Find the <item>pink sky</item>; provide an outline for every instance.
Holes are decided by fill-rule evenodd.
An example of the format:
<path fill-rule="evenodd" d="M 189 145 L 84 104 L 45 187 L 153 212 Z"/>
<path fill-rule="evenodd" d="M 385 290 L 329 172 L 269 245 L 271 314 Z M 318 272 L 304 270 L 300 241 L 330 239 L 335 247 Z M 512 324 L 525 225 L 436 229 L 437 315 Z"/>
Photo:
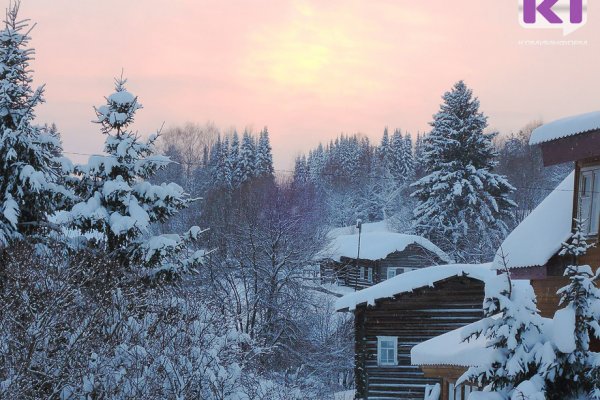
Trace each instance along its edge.
<path fill-rule="evenodd" d="M 563 40 L 561 31 L 525 30 L 518 25 L 518 1 L 446 0 L 323 0 L 319 1 L 255 0 L 250 1 L 202 0 L 24 0 L 20 15 L 38 23 L 32 34 L 37 56 L 34 65 L 36 84 L 46 83 L 46 103 L 38 109 L 39 122 L 56 122 L 63 136 L 65 151 L 99 153 L 104 142 L 97 125 L 89 123 L 94 116 L 92 105 L 99 105 L 112 89 L 112 79 L 124 69 L 132 92 L 138 95 L 145 108 L 139 112 L 135 127 L 141 134 L 149 134 L 165 122 L 166 128 L 189 121 L 198 122 L 212 121 L 222 128 L 251 126 L 257 131 L 267 124 L 271 135 L 277 169 L 290 169 L 294 156 L 340 134 L 361 132 L 378 141 L 385 125 L 413 132 L 427 130 L 432 115 L 437 111 L 441 95 L 461 78 L 476 91 L 491 127 L 507 134 L 536 119 L 551 120 L 559 117 L 599 109 L 600 91 L 600 6 L 590 1 L 587 25 L 566 39 L 587 40 L 588 46 L 520 46 L 519 40 Z"/>

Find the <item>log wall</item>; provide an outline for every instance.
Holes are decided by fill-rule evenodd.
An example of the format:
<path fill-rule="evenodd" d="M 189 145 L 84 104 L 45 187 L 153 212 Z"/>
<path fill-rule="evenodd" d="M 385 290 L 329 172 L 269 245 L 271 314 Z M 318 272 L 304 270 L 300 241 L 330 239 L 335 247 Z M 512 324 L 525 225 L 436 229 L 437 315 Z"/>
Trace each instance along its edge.
<path fill-rule="evenodd" d="M 379 300 L 374 307 L 360 306 L 356 312 L 356 375 L 357 398 L 372 400 L 388 399 L 423 400 L 425 385 L 439 383 L 439 379 L 426 377 L 420 368 L 410 365 L 410 351 L 413 346 L 434 337 L 476 321 L 483 317 L 482 306 L 484 291 L 483 283 L 469 278 L 457 277 L 436 284 L 434 288 L 424 288 L 389 299 Z M 377 336 L 398 336 L 398 365 L 382 367 L 377 364 Z"/>
<path fill-rule="evenodd" d="M 340 262 L 331 262 L 322 264 L 322 276 L 331 276 L 341 284 L 358 290 L 375 285 L 387 279 L 387 268 L 412 268 L 416 269 L 444 263 L 436 254 L 425 249 L 421 246 L 416 244 L 411 244 L 405 248 L 402 252 L 396 252 L 389 254 L 385 259 L 373 261 L 375 260 L 358 259 L 358 263 L 354 258 L 342 257 Z M 367 270 L 369 267 L 373 268 L 373 281 L 368 281 Z M 365 274 L 363 279 L 360 278 L 360 268 L 365 267 Z"/>

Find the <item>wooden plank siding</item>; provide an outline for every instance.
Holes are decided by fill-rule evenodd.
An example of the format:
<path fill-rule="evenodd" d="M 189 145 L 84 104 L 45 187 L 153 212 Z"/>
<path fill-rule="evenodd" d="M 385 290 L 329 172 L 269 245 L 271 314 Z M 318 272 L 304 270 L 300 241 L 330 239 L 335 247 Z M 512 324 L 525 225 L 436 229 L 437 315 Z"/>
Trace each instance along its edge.
<path fill-rule="evenodd" d="M 427 287 L 397 296 L 392 299 L 384 299 L 377 301 L 375 306 L 369 307 L 363 305 L 356 309 L 356 350 L 355 369 L 357 397 L 371 400 L 384 399 L 423 400 L 425 385 L 439 383 L 439 379 L 426 377 L 420 368 L 411 365 L 410 350 L 414 345 L 481 319 L 483 315 L 482 306 L 484 294 L 484 286 L 482 282 L 467 277 L 455 277 L 436 283 L 434 288 Z M 377 362 L 377 336 L 398 336 L 398 365 L 381 367 Z"/>
<path fill-rule="evenodd" d="M 387 279 L 387 268 L 412 268 L 417 269 L 445 263 L 434 253 L 417 244 L 411 244 L 405 248 L 402 252 L 396 252 L 389 254 L 386 258 L 379 260 L 358 259 L 358 264 L 355 258 L 341 257 L 340 262 L 337 262 L 329 260 L 321 264 L 322 268 L 322 275 L 345 286 L 360 290 L 374 285 Z M 367 280 L 367 268 L 373 268 L 373 279 L 371 282 Z M 365 267 L 365 274 L 364 279 L 360 279 L 360 268 Z"/>
<path fill-rule="evenodd" d="M 596 130 L 594 131 L 566 137 L 546 142 L 540 144 L 544 166 L 550 166 L 571 161 L 577 161 L 596 156 L 600 153 L 600 131 Z"/>

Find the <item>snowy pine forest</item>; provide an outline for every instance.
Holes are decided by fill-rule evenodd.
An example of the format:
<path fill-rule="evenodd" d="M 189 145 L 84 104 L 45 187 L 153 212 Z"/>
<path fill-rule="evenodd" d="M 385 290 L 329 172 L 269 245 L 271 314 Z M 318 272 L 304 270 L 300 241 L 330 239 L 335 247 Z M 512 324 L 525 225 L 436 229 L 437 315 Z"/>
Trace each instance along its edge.
<path fill-rule="evenodd" d="M 475 263 L 490 261 L 502 240 L 571 170 L 570 166 L 543 167 L 539 149 L 528 146 L 530 134 L 540 121 L 510 132 L 493 132 L 474 92 L 460 80 L 444 94 L 426 132 L 407 132 L 398 127 L 367 134 L 345 133 L 297 157 L 292 171 L 274 169 L 269 129 L 223 130 L 211 123 L 188 123 L 151 133 L 136 133 L 135 116 L 144 112 L 143 99 L 128 91 L 128 76 L 107 77 L 106 93 L 99 93 L 90 131 L 104 136 L 104 146 L 84 164 L 75 164 L 62 149 L 59 124 L 36 120 L 36 107 L 44 101 L 44 87 L 33 87 L 31 24 L 18 15 L 18 4 L 9 9 L 0 34 L 0 163 L 0 251 L 0 399 L 201 399 L 244 400 L 333 399 L 334 394 L 354 388 L 353 316 L 333 309 L 339 293 L 312 273 L 329 230 L 362 222 L 386 221 L 397 232 L 424 235 L 458 262 Z M 486 371 L 471 370 L 474 378 Z M 500 329 L 496 321 L 486 329 Z"/>

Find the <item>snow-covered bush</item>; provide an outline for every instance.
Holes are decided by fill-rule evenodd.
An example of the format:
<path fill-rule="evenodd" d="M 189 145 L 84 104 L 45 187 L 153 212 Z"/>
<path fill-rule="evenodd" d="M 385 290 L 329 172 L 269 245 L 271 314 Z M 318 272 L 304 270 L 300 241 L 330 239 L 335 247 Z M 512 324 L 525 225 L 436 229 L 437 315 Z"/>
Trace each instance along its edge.
<path fill-rule="evenodd" d="M 0 310 L 0 398 L 28 399 L 49 398 L 78 399 L 99 398 L 122 399 L 194 398 L 213 399 L 246 399 L 244 392 L 262 380 L 253 370 L 254 346 L 250 337 L 233 329 L 219 314 L 218 307 L 199 293 L 171 286 L 154 288 L 116 287 L 94 273 L 112 260 L 92 254 L 70 256 L 59 247 L 36 251 L 32 246 L 23 243 L 11 248 L 9 259 L 3 261 L 0 301 L 4 305 Z"/>

